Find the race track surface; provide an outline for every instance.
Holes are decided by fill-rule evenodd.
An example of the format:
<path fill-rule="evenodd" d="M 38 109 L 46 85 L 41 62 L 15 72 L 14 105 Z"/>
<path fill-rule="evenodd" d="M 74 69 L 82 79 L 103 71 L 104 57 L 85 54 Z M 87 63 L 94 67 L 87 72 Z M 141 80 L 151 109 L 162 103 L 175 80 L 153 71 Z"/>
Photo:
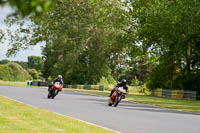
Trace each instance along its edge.
<path fill-rule="evenodd" d="M 200 133 L 200 115 L 192 113 L 189 113 L 162 108 L 150 106 L 142 104 L 124 101 L 119 103 L 118 107 L 111 107 L 107 106 L 107 102 L 108 98 L 99 96 L 89 95 L 76 92 L 63 90 L 55 99 L 47 99 L 47 88 L 29 87 L 0 86 L 0 95 L 37 107 L 42 109 L 46 109 L 55 112 L 75 118 L 95 124 L 101 126 L 112 129 L 119 132 L 126 133 Z"/>

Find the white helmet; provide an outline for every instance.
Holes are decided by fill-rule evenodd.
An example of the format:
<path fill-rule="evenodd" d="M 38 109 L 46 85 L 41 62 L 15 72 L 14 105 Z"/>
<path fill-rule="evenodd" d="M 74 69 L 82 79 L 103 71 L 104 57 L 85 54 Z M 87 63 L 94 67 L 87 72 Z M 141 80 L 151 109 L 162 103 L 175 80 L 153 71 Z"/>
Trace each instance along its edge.
<path fill-rule="evenodd" d="M 124 84 L 126 84 L 126 79 L 123 79 L 122 82 Z"/>
<path fill-rule="evenodd" d="M 58 79 L 62 79 L 62 75 L 58 75 Z"/>

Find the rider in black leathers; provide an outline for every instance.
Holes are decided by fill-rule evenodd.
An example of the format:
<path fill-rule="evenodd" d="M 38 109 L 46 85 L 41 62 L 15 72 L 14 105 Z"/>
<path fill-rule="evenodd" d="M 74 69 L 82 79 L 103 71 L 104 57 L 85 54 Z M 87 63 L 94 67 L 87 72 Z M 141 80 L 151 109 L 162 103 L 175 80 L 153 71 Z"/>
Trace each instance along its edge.
<path fill-rule="evenodd" d="M 62 75 L 58 75 L 58 77 L 54 79 L 51 83 L 50 85 L 49 83 L 49 86 L 48 91 L 49 91 L 51 87 L 52 87 L 55 82 L 60 82 L 61 86 L 63 86 L 63 84 Z"/>
<path fill-rule="evenodd" d="M 126 80 L 124 79 L 116 85 L 115 86 L 111 91 L 111 92 L 109 96 L 110 98 L 115 90 L 116 89 L 119 87 L 123 87 L 124 90 L 126 90 L 126 94 L 128 94 L 128 86 L 126 84 Z"/>

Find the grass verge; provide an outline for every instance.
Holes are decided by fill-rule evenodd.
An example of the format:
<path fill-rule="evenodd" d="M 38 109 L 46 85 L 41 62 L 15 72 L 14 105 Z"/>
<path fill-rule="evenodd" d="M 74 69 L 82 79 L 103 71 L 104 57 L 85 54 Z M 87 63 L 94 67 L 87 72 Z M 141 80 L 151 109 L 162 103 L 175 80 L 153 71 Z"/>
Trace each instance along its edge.
<path fill-rule="evenodd" d="M 139 89 L 134 90 L 136 91 L 132 90 L 130 91 L 129 95 L 126 96 L 126 100 L 136 102 L 152 105 L 166 108 L 179 110 L 189 112 L 200 113 L 200 101 L 185 100 L 179 99 L 175 99 L 167 98 L 157 97 L 146 95 L 145 96 L 142 92 L 141 94 Z M 108 97 L 110 91 L 100 91 L 92 90 L 74 89 L 67 89 L 69 90 L 76 91 L 89 94 L 104 96 Z"/>
<path fill-rule="evenodd" d="M 4 133 L 109 133 L 113 132 L 99 127 L 98 127 L 79 121 L 68 117 L 64 117 L 55 113 L 49 111 L 36 108 L 20 103 L 10 100 L 4 97 L 0 96 L 0 122 L 1 132 Z"/>
<path fill-rule="evenodd" d="M 9 81 L 1 81 L 0 79 L 0 85 L 11 86 L 27 86 L 26 83 L 27 82 L 23 82 Z"/>

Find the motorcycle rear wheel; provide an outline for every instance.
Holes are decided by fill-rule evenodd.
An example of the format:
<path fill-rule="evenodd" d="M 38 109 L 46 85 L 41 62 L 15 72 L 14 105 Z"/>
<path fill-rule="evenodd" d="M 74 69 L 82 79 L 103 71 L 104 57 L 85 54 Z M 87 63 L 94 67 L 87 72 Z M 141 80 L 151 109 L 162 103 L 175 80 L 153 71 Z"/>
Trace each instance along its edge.
<path fill-rule="evenodd" d="M 114 107 L 118 107 L 117 106 L 119 102 L 117 100 L 114 104 Z"/>

